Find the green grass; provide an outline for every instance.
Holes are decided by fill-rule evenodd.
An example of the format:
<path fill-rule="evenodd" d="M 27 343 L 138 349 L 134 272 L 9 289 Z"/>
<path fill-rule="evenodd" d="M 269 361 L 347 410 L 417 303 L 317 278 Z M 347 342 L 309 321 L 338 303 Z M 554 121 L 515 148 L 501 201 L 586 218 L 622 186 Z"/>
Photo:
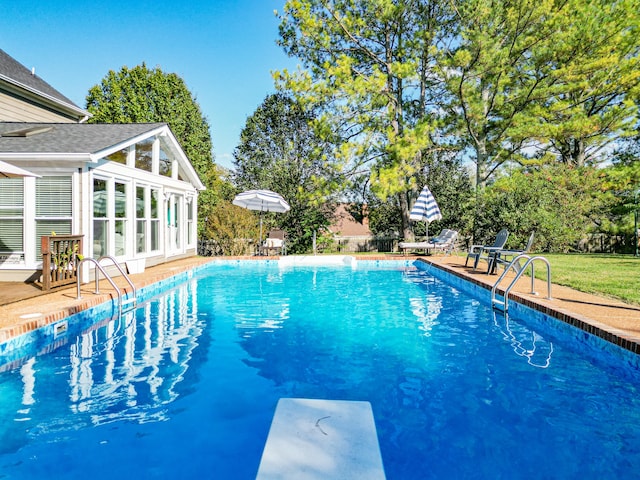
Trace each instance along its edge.
<path fill-rule="evenodd" d="M 576 254 L 539 254 L 547 259 L 551 265 L 552 283 L 567 286 L 586 293 L 598 294 L 617 299 L 636 305 L 640 305 L 640 258 L 624 255 Z M 546 270 L 542 264 L 536 264 L 536 277 L 546 279 Z"/>

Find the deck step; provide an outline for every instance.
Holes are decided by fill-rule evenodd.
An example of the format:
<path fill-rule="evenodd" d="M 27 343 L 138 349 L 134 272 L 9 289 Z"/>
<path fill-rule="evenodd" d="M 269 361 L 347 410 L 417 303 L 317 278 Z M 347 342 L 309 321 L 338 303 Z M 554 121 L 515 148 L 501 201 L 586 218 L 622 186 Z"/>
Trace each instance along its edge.
<path fill-rule="evenodd" d="M 278 402 L 258 471 L 257 480 L 303 479 L 307 480 L 320 479 L 366 479 L 370 480 L 385 479 L 385 475 L 371 406 L 369 402 L 353 401 L 282 398 Z"/>

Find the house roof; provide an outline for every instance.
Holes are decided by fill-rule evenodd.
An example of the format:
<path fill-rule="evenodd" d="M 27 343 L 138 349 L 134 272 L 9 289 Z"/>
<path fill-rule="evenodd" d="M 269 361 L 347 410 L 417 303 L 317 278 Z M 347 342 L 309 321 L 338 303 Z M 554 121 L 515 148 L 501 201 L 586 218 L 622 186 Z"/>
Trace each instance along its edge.
<path fill-rule="evenodd" d="M 183 165 L 197 189 L 205 189 L 177 140 L 166 123 L 97 124 L 75 123 L 41 123 L 19 122 L 0 122 L 0 160 L 33 160 L 46 161 L 56 159 L 95 162 L 111 154 L 137 142 L 156 135 L 170 140 L 164 143 L 178 159 L 182 159 Z"/>
<path fill-rule="evenodd" d="M 0 122 L 0 156 L 4 157 L 13 154 L 84 154 L 92 156 L 98 155 L 109 148 L 158 128 L 166 127 L 165 123 L 99 124 L 4 122 Z"/>
<path fill-rule="evenodd" d="M 0 80 L 27 94 L 35 95 L 39 99 L 52 102 L 63 109 L 72 113 L 79 118 L 91 116 L 89 112 L 79 107 L 71 100 L 62 94 L 30 70 L 21 64 L 5 52 L 0 49 Z"/>

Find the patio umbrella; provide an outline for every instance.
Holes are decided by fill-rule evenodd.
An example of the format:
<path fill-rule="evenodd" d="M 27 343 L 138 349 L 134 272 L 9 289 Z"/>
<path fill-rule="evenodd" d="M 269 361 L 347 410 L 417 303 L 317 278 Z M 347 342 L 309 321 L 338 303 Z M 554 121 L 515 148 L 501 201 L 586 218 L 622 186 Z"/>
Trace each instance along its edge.
<path fill-rule="evenodd" d="M 0 178 L 8 178 L 31 177 L 41 177 L 38 175 L 3 161 L 0 161 Z"/>
<path fill-rule="evenodd" d="M 409 219 L 415 221 L 425 221 L 427 226 L 427 241 L 428 239 L 428 226 L 431 222 L 442 219 L 442 216 L 439 208 L 429 188 L 425 185 L 422 190 L 412 209 L 411 208 Z"/>
<path fill-rule="evenodd" d="M 249 190 L 236 195 L 232 203 L 235 205 L 251 210 L 260 212 L 260 240 L 262 240 L 262 212 L 274 212 L 283 213 L 290 210 L 290 206 L 282 196 L 270 190 Z"/>

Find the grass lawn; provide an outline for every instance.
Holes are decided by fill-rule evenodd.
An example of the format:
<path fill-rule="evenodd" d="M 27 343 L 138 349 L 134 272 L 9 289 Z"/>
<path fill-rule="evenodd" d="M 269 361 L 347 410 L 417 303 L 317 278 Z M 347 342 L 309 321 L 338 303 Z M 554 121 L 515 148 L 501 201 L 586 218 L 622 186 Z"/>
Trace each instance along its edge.
<path fill-rule="evenodd" d="M 580 291 L 616 298 L 631 304 L 640 305 L 640 258 L 628 255 L 576 254 L 540 254 L 550 262 L 552 279 L 552 283 L 568 286 Z M 536 277 L 546 279 L 546 269 L 543 264 L 536 264 Z"/>

